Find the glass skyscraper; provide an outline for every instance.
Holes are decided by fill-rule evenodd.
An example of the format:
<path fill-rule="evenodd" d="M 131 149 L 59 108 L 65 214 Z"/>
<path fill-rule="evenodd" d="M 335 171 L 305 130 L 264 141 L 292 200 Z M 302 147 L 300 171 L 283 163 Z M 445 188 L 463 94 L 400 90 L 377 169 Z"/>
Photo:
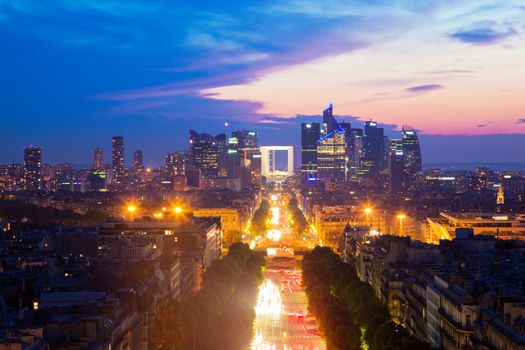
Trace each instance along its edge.
<path fill-rule="evenodd" d="M 380 171 L 385 168 L 384 159 L 385 146 L 384 129 L 379 127 L 375 121 L 366 121 L 364 128 L 364 158 L 369 164 L 373 164 L 373 172 L 377 174 Z"/>
<path fill-rule="evenodd" d="M 317 153 L 318 142 L 320 138 L 320 123 L 302 123 L 301 128 L 301 170 L 303 174 L 305 179 L 316 179 L 317 177 L 318 166 Z"/>
<path fill-rule="evenodd" d="M 412 127 L 404 126 L 402 130 L 402 148 L 404 156 L 404 170 L 406 178 L 406 185 L 408 189 L 413 188 L 417 180 L 417 175 L 421 172 L 422 168 L 422 160 L 420 146 L 417 134 L 415 130 Z"/>
<path fill-rule="evenodd" d="M 192 166 L 196 169 L 200 169 L 203 177 L 206 178 L 215 178 L 226 173 L 225 159 L 226 141 L 226 134 L 223 133 L 216 136 L 212 136 L 205 133 L 198 133 L 192 129 L 190 131 L 190 145 Z"/>

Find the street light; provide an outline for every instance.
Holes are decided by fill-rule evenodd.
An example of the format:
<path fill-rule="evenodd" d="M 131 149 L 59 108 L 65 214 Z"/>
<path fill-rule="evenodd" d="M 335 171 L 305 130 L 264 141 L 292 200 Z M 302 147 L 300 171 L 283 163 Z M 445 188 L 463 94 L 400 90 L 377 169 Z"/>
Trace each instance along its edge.
<path fill-rule="evenodd" d="M 403 221 L 406 217 L 406 215 L 402 213 L 401 213 L 397 215 L 397 219 L 398 219 L 400 224 L 399 225 L 399 236 L 402 236 L 403 234 Z"/>
<path fill-rule="evenodd" d="M 130 220 L 134 219 L 133 218 L 133 215 L 137 209 L 135 205 L 131 204 L 127 206 L 127 210 L 130 216 Z"/>
<path fill-rule="evenodd" d="M 365 224 L 370 227 L 369 216 L 372 212 L 373 211 L 371 207 L 366 207 L 364 210 L 366 220 Z"/>
<path fill-rule="evenodd" d="M 174 212 L 178 214 L 181 213 L 182 213 L 182 208 L 178 206 L 174 208 Z"/>

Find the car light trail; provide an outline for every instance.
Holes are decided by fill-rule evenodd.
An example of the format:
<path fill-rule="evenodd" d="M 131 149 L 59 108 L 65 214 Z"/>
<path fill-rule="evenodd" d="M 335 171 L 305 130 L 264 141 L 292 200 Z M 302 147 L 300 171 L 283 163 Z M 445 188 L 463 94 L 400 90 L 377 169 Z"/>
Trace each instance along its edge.
<path fill-rule="evenodd" d="M 277 242 L 281 239 L 282 233 L 280 230 L 274 229 L 270 229 L 267 233 L 267 239 L 272 241 Z"/>
<path fill-rule="evenodd" d="M 257 304 L 255 310 L 257 315 L 269 315 L 280 316 L 282 312 L 282 304 L 280 292 L 278 287 L 269 279 L 268 279 L 263 282 L 260 288 L 258 296 Z"/>
<path fill-rule="evenodd" d="M 272 207 L 271 209 L 272 215 L 271 224 L 276 225 L 280 224 L 279 223 L 280 215 L 280 208 L 278 207 Z"/>

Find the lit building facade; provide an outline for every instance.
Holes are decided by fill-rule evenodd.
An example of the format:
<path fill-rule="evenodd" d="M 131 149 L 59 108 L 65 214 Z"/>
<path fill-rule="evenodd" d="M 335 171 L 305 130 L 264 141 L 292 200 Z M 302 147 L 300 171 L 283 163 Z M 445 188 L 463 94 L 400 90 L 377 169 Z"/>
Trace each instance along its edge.
<path fill-rule="evenodd" d="M 24 167 L 23 169 L 24 173 L 25 189 L 29 191 L 36 191 L 43 190 L 42 171 L 42 149 L 39 147 L 25 147 L 24 150 Z"/>
<path fill-rule="evenodd" d="M 92 169 L 95 170 L 102 170 L 104 169 L 103 156 L 103 152 L 101 148 L 97 148 L 94 150 L 93 157 L 94 157 L 93 160 Z"/>
<path fill-rule="evenodd" d="M 303 174 L 305 179 L 317 179 L 317 174 L 318 169 L 317 150 L 318 142 L 320 138 L 320 123 L 303 123 L 301 126 L 301 170 Z"/>
<path fill-rule="evenodd" d="M 122 183 L 123 177 L 124 179 L 125 167 L 124 144 L 124 138 L 121 136 L 114 136 L 112 139 L 112 162 L 113 178 L 114 182 L 118 184 Z"/>
<path fill-rule="evenodd" d="M 135 172 L 140 172 L 144 169 L 143 160 L 143 154 L 141 150 L 136 150 L 134 153 L 134 168 Z"/>
<path fill-rule="evenodd" d="M 404 156 L 404 168 L 406 179 L 407 188 L 409 189 L 413 188 L 417 180 L 417 176 L 422 170 L 422 160 L 420 146 L 417 134 L 415 130 L 412 127 L 404 126 L 402 130 L 402 149 Z"/>
<path fill-rule="evenodd" d="M 384 161 L 384 153 L 385 149 L 384 140 L 385 142 L 384 133 L 384 129 L 379 127 L 376 121 L 366 121 L 364 128 L 364 159 L 370 163 L 373 163 L 373 172 L 377 173 L 382 170 L 385 166 Z"/>
<path fill-rule="evenodd" d="M 404 183 L 405 176 L 404 165 L 404 158 L 403 145 L 402 140 L 394 139 L 389 141 L 389 155 L 388 160 L 389 182 L 389 194 L 400 194 L 404 193 L 405 188 Z"/>
<path fill-rule="evenodd" d="M 178 152 L 168 153 L 165 158 L 166 170 L 170 177 L 175 176 L 186 176 L 186 170 L 188 159 L 188 153 L 184 151 L 176 151 Z"/>
<path fill-rule="evenodd" d="M 323 111 L 323 126 L 317 146 L 317 175 L 319 179 L 327 181 L 335 180 L 336 181 L 342 181 L 346 180 L 347 170 L 347 159 L 346 136 L 345 131 L 341 125 L 336 120 L 333 115 L 333 106 L 331 103 L 328 108 Z"/>
<path fill-rule="evenodd" d="M 224 163 L 226 144 L 226 134 L 220 134 L 215 137 L 204 133 L 199 134 L 191 128 L 190 133 L 190 145 L 192 166 L 196 169 L 200 169 L 203 177 L 206 178 L 213 178 L 218 177 L 224 168 Z"/>

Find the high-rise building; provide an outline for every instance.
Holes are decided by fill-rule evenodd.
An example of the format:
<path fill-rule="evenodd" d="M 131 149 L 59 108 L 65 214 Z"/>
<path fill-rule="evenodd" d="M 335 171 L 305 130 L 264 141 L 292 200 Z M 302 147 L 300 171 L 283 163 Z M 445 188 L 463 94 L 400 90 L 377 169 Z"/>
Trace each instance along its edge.
<path fill-rule="evenodd" d="M 388 150 L 388 161 L 389 183 L 389 194 L 400 194 L 404 193 L 405 187 L 404 159 L 403 144 L 402 139 L 390 139 L 388 145 L 389 145 Z"/>
<path fill-rule="evenodd" d="M 240 174 L 243 185 L 253 184 L 257 184 L 260 182 L 261 174 L 261 162 L 260 164 L 261 156 L 258 141 L 258 136 L 257 132 L 250 130 L 240 130 L 232 132 L 232 138 L 237 140 L 237 146 L 231 143 L 229 159 L 236 158 L 235 153 L 231 151 L 236 148 L 238 152 L 237 158 L 240 163 Z"/>
<path fill-rule="evenodd" d="M 323 111 L 323 126 L 317 148 L 317 165 L 318 170 L 317 174 L 318 178 L 327 181 L 336 180 L 346 180 L 347 171 L 346 156 L 346 146 L 345 131 L 341 125 L 336 120 L 333 116 L 333 106 L 331 103 L 328 108 Z"/>
<path fill-rule="evenodd" d="M 238 137 L 233 136 L 228 138 L 226 146 L 225 158 L 226 176 L 229 178 L 240 178 L 242 169 L 244 162 L 245 151 L 241 149 L 240 141 Z"/>
<path fill-rule="evenodd" d="M 103 152 L 101 148 L 96 148 L 94 151 L 94 155 L 92 167 L 93 170 L 102 170 L 104 169 L 103 156 Z"/>
<path fill-rule="evenodd" d="M 407 184 L 408 189 L 413 189 L 417 179 L 418 174 L 422 171 L 422 160 L 420 146 L 417 134 L 415 130 L 411 127 L 407 126 L 403 126 L 402 131 L 402 144 L 404 156 L 404 167 Z"/>
<path fill-rule="evenodd" d="M 301 170 L 303 174 L 305 179 L 313 179 L 317 178 L 318 165 L 317 154 L 317 150 L 318 142 L 320 138 L 320 123 L 302 123 L 301 128 Z"/>
<path fill-rule="evenodd" d="M 33 147 L 32 146 L 24 148 L 24 171 L 25 189 L 31 191 L 37 191 L 43 189 L 42 176 L 42 149 L 39 147 Z"/>
<path fill-rule="evenodd" d="M 125 167 L 124 144 L 124 138 L 121 136 L 114 136 L 112 139 L 112 162 L 113 178 L 114 182 L 118 184 L 121 183 L 124 177 Z"/>
<path fill-rule="evenodd" d="M 333 105 L 331 102 L 330 104 L 323 112 L 323 134 L 327 134 L 336 130 L 339 124 L 333 115 Z"/>
<path fill-rule="evenodd" d="M 170 177 L 177 176 L 186 176 L 186 168 L 188 160 L 188 156 L 187 152 L 183 151 L 179 151 L 175 152 L 166 154 L 166 170 Z"/>
<path fill-rule="evenodd" d="M 349 132 L 346 132 L 347 141 L 348 173 L 348 178 L 353 180 L 357 179 L 360 168 L 361 160 L 363 157 L 363 141 L 363 129 L 357 128 L 351 128 Z"/>
<path fill-rule="evenodd" d="M 141 150 L 136 150 L 134 153 L 134 168 L 135 172 L 139 172 L 143 170 L 144 169 L 143 162 L 143 154 Z"/>
<path fill-rule="evenodd" d="M 226 138 L 226 134 L 220 134 L 215 137 L 204 133 L 200 134 L 190 128 L 190 140 L 191 160 L 193 168 L 200 169 L 203 177 L 206 178 L 214 178 L 226 173 L 225 158 Z"/>
<path fill-rule="evenodd" d="M 376 121 L 366 121 L 364 128 L 364 158 L 369 164 L 373 163 L 373 171 L 376 173 L 384 169 L 384 152 L 385 148 L 384 141 L 384 129 L 379 127 Z"/>

